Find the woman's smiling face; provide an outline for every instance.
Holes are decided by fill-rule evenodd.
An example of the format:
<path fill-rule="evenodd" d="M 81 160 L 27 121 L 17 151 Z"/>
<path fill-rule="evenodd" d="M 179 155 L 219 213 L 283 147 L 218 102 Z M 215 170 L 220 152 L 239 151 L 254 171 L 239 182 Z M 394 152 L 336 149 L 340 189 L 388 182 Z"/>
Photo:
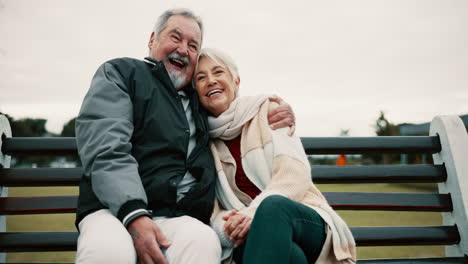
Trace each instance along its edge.
<path fill-rule="evenodd" d="M 231 102 L 235 99 L 235 95 L 239 87 L 240 80 L 238 77 L 235 81 L 229 69 L 224 64 L 215 62 L 210 58 L 205 56 L 200 58 L 195 72 L 194 79 L 195 87 L 198 93 L 199 99 L 204 108 L 210 112 L 216 117 L 228 109 Z"/>

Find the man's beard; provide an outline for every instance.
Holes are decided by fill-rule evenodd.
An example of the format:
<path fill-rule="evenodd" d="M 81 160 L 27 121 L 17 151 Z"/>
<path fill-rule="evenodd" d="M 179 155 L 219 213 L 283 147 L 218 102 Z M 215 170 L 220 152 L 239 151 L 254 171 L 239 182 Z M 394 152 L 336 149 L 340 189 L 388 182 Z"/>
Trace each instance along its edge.
<path fill-rule="evenodd" d="M 177 90 L 181 88 L 186 83 L 187 75 L 184 73 L 180 71 L 174 69 L 170 69 L 169 71 L 168 69 L 168 73 L 173 85 Z M 190 62 L 187 56 L 182 56 L 176 52 L 171 52 L 173 53 L 168 54 L 167 59 L 170 62 L 171 59 L 176 59 L 184 62 L 185 66 L 184 69 L 186 69 L 189 65 Z"/>
<path fill-rule="evenodd" d="M 185 83 L 187 78 L 186 74 L 176 70 L 172 69 L 170 69 L 168 73 L 170 78 L 173 85 L 177 90 L 181 88 Z"/>

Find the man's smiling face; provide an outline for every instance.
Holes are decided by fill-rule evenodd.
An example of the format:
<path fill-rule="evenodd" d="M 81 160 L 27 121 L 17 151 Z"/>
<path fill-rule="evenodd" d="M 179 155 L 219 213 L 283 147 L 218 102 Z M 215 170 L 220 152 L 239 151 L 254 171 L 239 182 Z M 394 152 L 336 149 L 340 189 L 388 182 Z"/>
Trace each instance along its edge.
<path fill-rule="evenodd" d="M 167 70 L 176 89 L 181 89 L 189 83 L 192 77 L 201 43 L 201 31 L 196 21 L 187 17 L 179 15 L 174 15 L 169 18 L 164 29 L 160 33 L 157 37 L 152 33 L 148 46 L 150 50 L 150 56 L 155 59 L 163 62 Z"/>

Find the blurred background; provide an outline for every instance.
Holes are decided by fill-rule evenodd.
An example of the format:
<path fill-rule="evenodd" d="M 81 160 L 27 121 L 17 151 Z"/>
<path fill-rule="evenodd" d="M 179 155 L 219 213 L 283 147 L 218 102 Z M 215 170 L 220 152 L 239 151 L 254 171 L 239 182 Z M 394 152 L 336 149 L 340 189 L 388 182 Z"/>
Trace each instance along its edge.
<path fill-rule="evenodd" d="M 147 54 L 147 43 L 157 17 L 168 8 L 188 7 L 203 18 L 205 29 L 203 46 L 221 49 L 231 55 L 240 67 L 241 95 L 277 94 L 293 106 L 297 120 L 297 134 L 302 137 L 331 136 L 365 136 L 428 135 L 430 121 L 437 115 L 458 115 L 468 125 L 468 2 L 460 0 L 435 1 L 431 0 L 283 1 L 166 1 L 144 0 L 139 1 L 109 0 L 98 1 L 44 0 L 0 0 L 0 112 L 9 118 L 14 136 L 74 136 L 74 121 L 94 73 L 101 63 L 117 57 L 144 58 Z M 397 225 L 401 222 L 417 225 L 438 225 L 442 221 L 439 213 L 366 212 L 357 214 L 347 211 L 340 212 L 350 226 Z M 430 154 L 412 155 L 330 155 L 308 156 L 313 165 L 419 164 L 432 162 Z M 8 216 L 8 231 L 73 230 L 74 214 L 49 216 Z M 321 191 L 437 192 L 437 186 L 430 184 L 319 185 Z M 383 256 L 440 256 L 444 254 L 443 247 L 359 248 L 359 258 L 377 258 Z M 11 167 L 80 167 L 77 157 L 52 158 L 53 157 L 14 157 Z M 74 253 L 55 252 L 48 254 L 10 253 L 7 259 L 12 262 L 25 262 L 37 259 L 54 262 L 73 261 Z M 10 188 L 10 196 L 35 195 L 63 195 L 78 194 L 77 188 Z"/>

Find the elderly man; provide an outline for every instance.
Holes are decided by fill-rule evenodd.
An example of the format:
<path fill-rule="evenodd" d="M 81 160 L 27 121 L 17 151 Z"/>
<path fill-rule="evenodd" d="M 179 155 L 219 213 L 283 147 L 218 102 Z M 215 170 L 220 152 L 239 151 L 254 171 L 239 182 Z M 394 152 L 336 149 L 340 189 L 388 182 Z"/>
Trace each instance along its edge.
<path fill-rule="evenodd" d="M 199 50 L 201 46 L 203 29 L 201 20 L 187 9 L 167 10 L 160 16 L 148 43 L 150 56 L 143 61 L 129 58 L 114 59 L 103 64 L 96 73 L 81 108 L 76 124 L 77 145 L 84 169 L 84 175 L 81 182 L 76 224 L 80 232 L 76 263 L 135 263 L 137 259 L 141 263 L 219 263 L 221 250 L 218 238 L 208 225 L 214 202 L 214 187 L 216 173 L 208 144 L 206 112 L 199 104 L 197 95 L 190 84 Z M 274 126 L 282 127 L 293 124 L 292 110 L 287 106 L 280 106 L 271 113 L 270 123 Z"/>

